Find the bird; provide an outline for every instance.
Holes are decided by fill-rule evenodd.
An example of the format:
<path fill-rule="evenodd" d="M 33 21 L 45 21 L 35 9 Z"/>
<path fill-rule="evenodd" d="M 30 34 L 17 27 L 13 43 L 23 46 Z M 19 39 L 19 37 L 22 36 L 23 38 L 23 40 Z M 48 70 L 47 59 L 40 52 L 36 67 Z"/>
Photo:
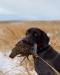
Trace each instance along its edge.
<path fill-rule="evenodd" d="M 29 55 L 33 55 L 33 57 L 37 57 L 38 56 L 37 53 L 37 44 L 34 44 L 34 46 L 32 46 L 26 42 L 28 41 L 25 40 L 25 38 L 21 40 L 15 45 L 15 46 L 12 50 L 11 55 L 10 53 L 9 57 L 13 58 L 18 55 L 27 57 L 28 59 Z"/>

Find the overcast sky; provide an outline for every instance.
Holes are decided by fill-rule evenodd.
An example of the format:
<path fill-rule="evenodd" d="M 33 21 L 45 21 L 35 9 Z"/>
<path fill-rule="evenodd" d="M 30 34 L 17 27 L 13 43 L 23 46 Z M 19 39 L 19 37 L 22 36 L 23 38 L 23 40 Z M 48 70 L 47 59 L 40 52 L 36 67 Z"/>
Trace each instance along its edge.
<path fill-rule="evenodd" d="M 0 0 L 0 20 L 10 20 L 8 19 L 12 20 L 10 19 L 21 20 L 60 20 L 60 0 Z"/>

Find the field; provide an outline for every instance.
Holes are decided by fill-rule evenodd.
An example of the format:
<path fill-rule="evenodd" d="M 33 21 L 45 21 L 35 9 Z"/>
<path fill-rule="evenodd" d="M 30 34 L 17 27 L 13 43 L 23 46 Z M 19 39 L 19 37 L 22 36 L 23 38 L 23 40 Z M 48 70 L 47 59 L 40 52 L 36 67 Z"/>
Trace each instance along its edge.
<path fill-rule="evenodd" d="M 26 73 L 25 72 L 26 62 L 26 61 L 24 61 L 22 67 L 21 65 L 19 69 L 19 67 L 16 69 L 17 60 L 18 62 L 19 64 L 19 61 L 17 59 L 17 57 L 14 59 L 13 60 L 8 57 L 10 52 L 14 46 L 19 40 L 25 36 L 25 33 L 27 29 L 33 27 L 37 27 L 41 29 L 47 33 L 47 34 L 50 38 L 50 43 L 52 47 L 60 53 L 60 21 L 40 21 L 42 22 L 38 21 L 33 22 L 35 21 L 31 22 L 33 21 L 29 22 L 0 22 L 0 58 L 4 58 L 0 60 L 0 68 L 1 74 L 0 75 L 23 75 L 23 73 L 25 73 L 26 74 L 26 75 L 30 74 L 26 72 Z M 33 66 L 33 62 L 29 63 L 29 61 L 27 61 L 28 66 L 28 69 L 31 74 L 29 75 L 37 75 L 33 67 L 31 66 Z M 12 69 L 11 64 L 14 68 L 15 67 L 12 72 L 11 69 L 12 71 L 11 67 Z M 2 64 L 2 67 L 1 64 L 3 62 L 5 62 L 6 65 Z M 18 73 L 17 73 L 17 69 L 21 71 L 18 71 Z M 19 60 L 20 60 L 20 58 L 18 58 Z M 31 60 L 33 60 L 32 57 Z M 7 69 L 6 67 L 7 65 Z M 8 69 L 9 67 L 9 71 Z M 22 73 L 20 72 L 24 72 Z M 8 70 L 5 70 L 6 69 Z M 16 71 L 16 74 L 15 72 Z"/>

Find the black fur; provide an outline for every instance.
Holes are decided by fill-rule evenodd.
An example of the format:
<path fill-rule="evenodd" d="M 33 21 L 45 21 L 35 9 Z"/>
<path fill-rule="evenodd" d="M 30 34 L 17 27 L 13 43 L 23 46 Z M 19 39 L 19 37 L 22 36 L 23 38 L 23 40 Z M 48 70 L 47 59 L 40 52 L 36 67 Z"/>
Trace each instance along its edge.
<path fill-rule="evenodd" d="M 54 71 L 53 70 L 52 68 L 45 63 L 42 59 L 38 57 L 39 58 L 34 58 L 34 61 L 35 69 L 38 75 L 56 75 L 58 74 Z"/>
<path fill-rule="evenodd" d="M 49 44 L 50 39 L 45 32 L 38 28 L 31 28 L 26 31 L 26 35 L 28 42 L 30 42 L 32 44 L 37 43 L 35 44 L 39 45 L 37 49 L 37 54 L 41 57 L 46 61 L 58 71 L 60 72 L 60 54 L 52 48 Z M 38 60 L 38 65 L 36 63 L 35 65 L 35 69 L 37 69 L 38 69 L 38 71 L 36 70 L 38 72 L 40 69 L 43 68 L 45 69 L 46 67 L 45 68 L 42 66 L 41 65 Z M 42 67 L 39 67 L 38 66 L 39 65 Z M 51 74 L 49 75 L 53 75 L 55 74 Z M 44 74 L 47 75 L 49 74 Z M 45 63 L 44 65 L 46 65 Z M 37 60 L 36 59 L 36 61 L 37 61 Z M 41 63 L 42 63 L 42 62 L 41 61 Z M 47 69 L 48 71 L 48 68 Z M 40 74 L 39 73 L 39 75 L 40 75 Z M 42 73 L 42 75 L 43 75 L 43 74 Z"/>

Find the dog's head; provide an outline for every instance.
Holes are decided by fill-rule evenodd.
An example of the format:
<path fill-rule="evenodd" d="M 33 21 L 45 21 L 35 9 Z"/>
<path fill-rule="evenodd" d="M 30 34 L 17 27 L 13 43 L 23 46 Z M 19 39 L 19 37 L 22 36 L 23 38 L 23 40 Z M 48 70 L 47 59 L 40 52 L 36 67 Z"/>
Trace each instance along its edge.
<path fill-rule="evenodd" d="M 45 32 L 38 28 L 31 28 L 26 31 L 26 36 L 28 41 L 34 44 L 35 43 L 40 45 L 44 45 L 42 46 L 44 47 L 49 44 L 49 38 Z"/>

